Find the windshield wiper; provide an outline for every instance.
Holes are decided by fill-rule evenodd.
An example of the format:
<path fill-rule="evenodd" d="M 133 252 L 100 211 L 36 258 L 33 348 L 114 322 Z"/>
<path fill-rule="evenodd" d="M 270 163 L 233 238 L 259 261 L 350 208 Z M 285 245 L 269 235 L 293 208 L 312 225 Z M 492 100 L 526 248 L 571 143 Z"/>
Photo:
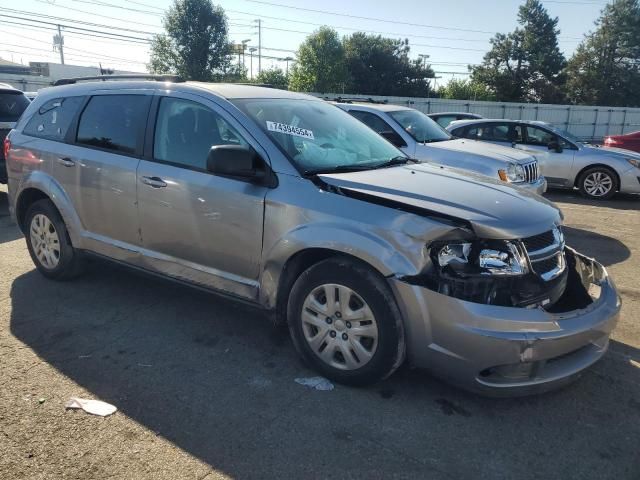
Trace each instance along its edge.
<path fill-rule="evenodd" d="M 419 161 L 415 159 L 409 157 L 403 156 L 396 156 L 389 160 L 375 165 L 373 168 L 385 168 L 399 165 L 403 165 L 410 162 L 413 163 L 419 163 Z"/>

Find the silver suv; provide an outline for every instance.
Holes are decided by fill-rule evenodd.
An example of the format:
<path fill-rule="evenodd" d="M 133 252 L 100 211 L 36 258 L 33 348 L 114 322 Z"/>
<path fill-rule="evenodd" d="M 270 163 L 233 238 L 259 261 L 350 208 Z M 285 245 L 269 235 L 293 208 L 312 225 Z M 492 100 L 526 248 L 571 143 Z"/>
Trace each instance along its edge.
<path fill-rule="evenodd" d="M 252 86 L 137 80 L 131 81 L 78 82 L 41 91 L 7 139 L 10 211 L 24 233 L 35 267 L 48 278 L 60 280 L 77 276 L 87 255 L 95 255 L 255 304 L 271 312 L 277 321 L 287 323 L 296 349 L 308 364 L 333 381 L 364 385 L 387 377 L 405 360 L 469 389 L 490 394 L 536 393 L 565 383 L 603 356 L 619 313 L 620 299 L 603 266 L 565 246 L 559 209 L 541 197 L 499 182 L 410 161 L 401 151 L 341 109 L 311 96 Z"/>

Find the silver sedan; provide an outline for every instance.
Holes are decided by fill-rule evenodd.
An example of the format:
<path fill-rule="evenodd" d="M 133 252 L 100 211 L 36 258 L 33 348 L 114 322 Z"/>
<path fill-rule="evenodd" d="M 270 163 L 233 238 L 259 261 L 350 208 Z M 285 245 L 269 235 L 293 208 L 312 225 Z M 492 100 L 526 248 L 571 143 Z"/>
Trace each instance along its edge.
<path fill-rule="evenodd" d="M 612 148 L 604 148 L 583 142 L 567 132 L 545 122 L 513 120 L 465 120 L 453 122 L 446 128 L 455 136 L 509 146 L 535 154 L 550 187 L 567 188 L 577 187 L 585 197 L 596 199 L 608 199 L 617 192 L 640 193 L 640 154 L 627 150 Z"/>

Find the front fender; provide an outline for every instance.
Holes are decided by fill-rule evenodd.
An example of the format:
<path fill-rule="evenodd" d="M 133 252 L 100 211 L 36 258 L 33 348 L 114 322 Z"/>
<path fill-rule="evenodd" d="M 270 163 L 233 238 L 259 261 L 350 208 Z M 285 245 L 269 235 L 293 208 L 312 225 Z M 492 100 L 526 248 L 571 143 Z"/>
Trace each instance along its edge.
<path fill-rule="evenodd" d="M 310 225 L 302 225 L 290 231 L 283 236 L 265 253 L 261 281 L 261 303 L 269 308 L 276 305 L 279 282 L 285 265 L 290 258 L 305 250 L 314 249 L 322 249 L 344 254 L 357 258 L 370 265 L 384 276 L 389 276 L 400 273 L 421 271 L 424 261 L 425 242 L 400 232 L 396 234 L 387 232 L 388 238 L 373 230 L 368 231 L 355 228 L 347 223 L 317 223 Z M 398 248 L 402 244 L 402 250 Z"/>

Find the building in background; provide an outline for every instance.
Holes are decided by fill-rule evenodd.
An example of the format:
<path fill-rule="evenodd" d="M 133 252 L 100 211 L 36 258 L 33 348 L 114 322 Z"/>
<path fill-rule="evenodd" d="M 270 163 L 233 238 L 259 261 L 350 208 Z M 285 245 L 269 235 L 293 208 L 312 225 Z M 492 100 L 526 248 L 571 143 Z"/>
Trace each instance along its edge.
<path fill-rule="evenodd" d="M 0 83 L 7 83 L 23 91 L 33 92 L 51 85 L 55 81 L 63 78 L 101 75 L 101 71 L 111 74 L 118 74 L 147 73 L 145 72 L 136 72 L 108 69 L 100 66 L 94 67 L 79 66 L 46 62 L 30 62 L 28 66 L 15 63 L 0 58 Z"/>

